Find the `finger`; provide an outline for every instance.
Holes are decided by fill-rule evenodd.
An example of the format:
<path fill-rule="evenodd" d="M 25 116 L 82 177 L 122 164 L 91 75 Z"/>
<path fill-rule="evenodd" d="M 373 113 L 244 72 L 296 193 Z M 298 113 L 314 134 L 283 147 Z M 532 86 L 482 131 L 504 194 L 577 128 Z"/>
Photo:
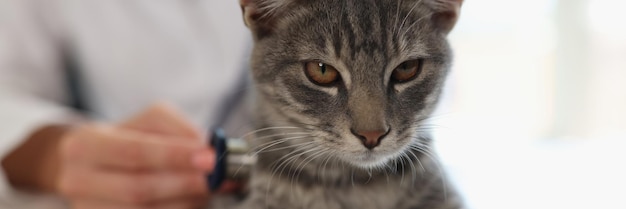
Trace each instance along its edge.
<path fill-rule="evenodd" d="M 135 205 L 142 205 L 173 200 L 204 197 L 208 195 L 204 177 L 201 173 L 180 173 L 156 174 L 152 173 L 146 174 L 137 174 L 104 172 L 92 170 L 75 170 L 72 172 L 68 172 L 61 177 L 59 186 L 61 194 L 71 199 L 81 199 L 93 201 L 98 201 L 119 203 Z"/>
<path fill-rule="evenodd" d="M 173 107 L 164 103 L 158 103 L 151 106 L 143 112 L 135 116 L 120 124 L 120 127 L 128 128 L 153 133 L 155 133 L 172 136 L 178 136 L 187 139 L 199 140 L 203 138 L 198 128 L 197 128 L 192 124 L 179 112 Z"/>
<path fill-rule="evenodd" d="M 218 193 L 226 194 L 235 193 L 240 191 L 244 188 L 244 184 L 239 182 L 229 181 L 225 181 L 220 188 L 219 187 Z"/>
<path fill-rule="evenodd" d="M 63 150 L 65 161 L 87 164 L 94 164 L 98 166 L 124 169 L 139 170 L 153 170 L 188 169 L 201 170 L 210 172 L 215 161 L 215 153 L 200 142 L 182 141 L 173 142 L 172 140 L 162 139 L 167 137 L 157 135 L 125 130 L 117 128 L 105 127 L 97 127 L 87 129 L 68 138 L 63 146 Z M 203 163 L 201 167 L 197 166 L 198 163 Z"/>
<path fill-rule="evenodd" d="M 193 199 L 186 199 L 167 202 L 149 204 L 135 205 L 123 204 L 101 201 L 78 200 L 71 203 L 71 208 L 74 209 L 197 209 L 206 207 L 208 204 L 208 198 L 195 198 Z"/>

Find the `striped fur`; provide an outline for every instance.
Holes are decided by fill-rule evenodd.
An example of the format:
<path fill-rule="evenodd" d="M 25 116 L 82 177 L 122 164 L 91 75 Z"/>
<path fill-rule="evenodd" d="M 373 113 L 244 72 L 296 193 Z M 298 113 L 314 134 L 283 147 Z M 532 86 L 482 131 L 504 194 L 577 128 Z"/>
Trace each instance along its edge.
<path fill-rule="evenodd" d="M 250 183 L 250 193 L 239 208 L 309 208 L 316 209 L 339 208 L 450 209 L 463 208 L 460 199 L 445 178 L 445 174 L 437 164 L 436 158 L 430 147 L 431 143 L 426 122 L 435 107 L 451 62 L 451 54 L 446 37 L 458 14 L 460 0 L 241 0 L 244 16 L 255 37 L 251 66 L 256 89 L 257 125 L 258 130 L 250 141 L 256 148 L 254 154 L 260 157 Z M 304 63 L 313 59 L 336 67 L 343 81 L 336 86 L 322 87 L 309 82 L 303 71 Z M 379 127 L 383 122 L 390 127 L 390 132 L 375 149 L 369 150 L 349 131 L 353 127 Z M 390 83 L 391 71 L 403 62 L 416 58 L 424 59 L 424 67 L 418 78 L 405 84 Z"/>

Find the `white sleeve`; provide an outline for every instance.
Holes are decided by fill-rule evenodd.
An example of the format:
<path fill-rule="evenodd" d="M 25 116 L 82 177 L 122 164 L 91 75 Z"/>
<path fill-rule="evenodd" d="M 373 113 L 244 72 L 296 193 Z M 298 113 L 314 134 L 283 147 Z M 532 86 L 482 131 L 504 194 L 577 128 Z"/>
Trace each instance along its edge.
<path fill-rule="evenodd" d="M 62 71 L 58 42 L 50 29 L 53 25 L 47 22 L 46 15 L 51 13 L 41 11 L 43 7 L 50 6 L 43 4 L 37 4 L 46 1 L 18 0 L 0 0 L 0 160 L 4 158 L 35 130 L 45 124 L 65 122 L 74 116 L 73 111 L 65 106 L 67 98 L 65 91 L 65 77 Z M 5 178 L 4 171 L 0 167 L 0 204 L 6 204 L 7 199 L 14 199 L 17 192 L 10 187 Z"/>

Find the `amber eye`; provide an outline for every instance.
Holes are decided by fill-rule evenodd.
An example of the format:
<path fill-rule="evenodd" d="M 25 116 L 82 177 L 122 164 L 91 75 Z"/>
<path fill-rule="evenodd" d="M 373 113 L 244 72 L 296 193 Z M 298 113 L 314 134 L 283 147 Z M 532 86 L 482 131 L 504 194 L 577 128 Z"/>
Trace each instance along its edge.
<path fill-rule="evenodd" d="M 313 61 L 305 63 L 305 73 L 310 80 L 314 83 L 318 85 L 325 86 L 331 85 L 336 82 L 339 78 L 339 72 L 333 67 L 329 65 L 319 62 Z"/>
<path fill-rule="evenodd" d="M 410 81 L 417 77 L 419 74 L 421 70 L 423 64 L 423 60 L 422 59 L 419 59 L 415 60 L 407 61 L 401 64 L 397 67 L 396 67 L 392 73 L 391 78 L 394 82 L 398 83 L 402 83 Z"/>

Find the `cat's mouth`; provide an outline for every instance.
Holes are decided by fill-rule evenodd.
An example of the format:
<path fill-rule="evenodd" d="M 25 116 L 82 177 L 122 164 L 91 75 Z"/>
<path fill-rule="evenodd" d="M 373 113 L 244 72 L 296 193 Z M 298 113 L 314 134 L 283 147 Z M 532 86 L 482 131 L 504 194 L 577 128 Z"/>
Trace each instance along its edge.
<path fill-rule="evenodd" d="M 354 166 L 366 169 L 370 169 L 386 167 L 392 161 L 396 160 L 400 158 L 409 145 L 405 144 L 408 141 L 401 139 L 396 139 L 395 136 L 389 136 L 386 144 L 384 143 L 374 148 L 369 148 L 365 147 L 359 148 L 355 147 L 349 152 L 344 153 L 341 157 L 346 161 Z"/>

